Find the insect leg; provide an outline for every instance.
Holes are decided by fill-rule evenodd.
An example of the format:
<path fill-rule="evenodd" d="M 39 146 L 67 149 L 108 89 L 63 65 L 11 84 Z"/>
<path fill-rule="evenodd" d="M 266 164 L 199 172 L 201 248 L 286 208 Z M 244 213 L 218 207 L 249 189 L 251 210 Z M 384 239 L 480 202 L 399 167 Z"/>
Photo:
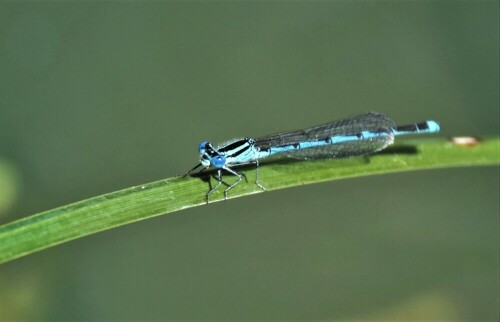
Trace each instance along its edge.
<path fill-rule="evenodd" d="M 243 177 L 243 175 L 237 172 L 226 166 L 222 168 L 223 169 L 234 175 L 238 176 L 238 180 L 227 188 L 224 192 L 224 199 L 227 199 L 227 195 L 228 191 L 235 187 L 235 186 L 239 184 Z"/>
<path fill-rule="evenodd" d="M 219 189 L 218 188 L 222 183 L 222 176 L 221 169 L 218 169 L 217 173 L 218 175 L 218 182 L 206 195 L 207 203 L 208 205 L 210 194 L 212 194 L 215 190 Z M 226 196 L 226 191 L 225 194 Z"/>
<path fill-rule="evenodd" d="M 264 191 L 268 190 L 260 183 L 259 178 L 259 162 L 257 158 L 256 163 L 256 182 L 255 180 L 256 185 Z"/>

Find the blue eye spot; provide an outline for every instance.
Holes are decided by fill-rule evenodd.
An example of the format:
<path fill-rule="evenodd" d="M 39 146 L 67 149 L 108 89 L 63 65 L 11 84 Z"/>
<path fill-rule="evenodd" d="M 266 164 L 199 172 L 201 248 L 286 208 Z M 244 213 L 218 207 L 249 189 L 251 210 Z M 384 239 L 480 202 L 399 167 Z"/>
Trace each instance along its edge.
<path fill-rule="evenodd" d="M 226 157 L 222 155 L 218 155 L 214 157 L 211 160 L 212 165 L 217 168 L 221 168 L 225 165 L 226 161 Z"/>
<path fill-rule="evenodd" d="M 202 141 L 199 145 L 199 150 L 200 154 L 204 154 L 206 145 L 210 143 L 206 142 L 205 140 L 203 143 Z"/>

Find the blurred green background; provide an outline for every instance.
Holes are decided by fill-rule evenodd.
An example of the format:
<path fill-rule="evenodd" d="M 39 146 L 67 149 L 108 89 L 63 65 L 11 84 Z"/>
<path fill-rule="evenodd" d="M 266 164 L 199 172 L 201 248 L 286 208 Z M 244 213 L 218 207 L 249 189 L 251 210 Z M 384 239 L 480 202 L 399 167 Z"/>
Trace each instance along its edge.
<path fill-rule="evenodd" d="M 372 110 L 387 113 L 400 124 L 434 118 L 443 124 L 443 135 L 494 135 L 499 133 L 499 1 L 351 2 L 345 1 L 295 2 L 92 2 L 0 2 L 0 224 L 99 194 L 184 173 L 197 163 L 197 145 L 200 140 L 220 141 L 240 136 L 256 136 L 308 126 Z M 76 240 L 0 266 L 0 320 L 187 319 L 191 318 L 230 319 L 372 319 L 499 320 L 499 171 L 498 166 L 395 174 L 312 185 L 237 199 L 162 216 Z"/>

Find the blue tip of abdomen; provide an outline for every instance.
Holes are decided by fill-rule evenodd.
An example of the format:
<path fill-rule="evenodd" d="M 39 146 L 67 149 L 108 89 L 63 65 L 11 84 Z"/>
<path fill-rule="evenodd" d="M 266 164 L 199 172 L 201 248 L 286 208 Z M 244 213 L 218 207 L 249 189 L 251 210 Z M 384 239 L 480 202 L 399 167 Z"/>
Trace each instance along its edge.
<path fill-rule="evenodd" d="M 439 123 L 435 121 L 431 120 L 427 120 L 429 121 L 426 121 L 429 133 L 435 133 L 440 131 L 441 127 Z"/>
<path fill-rule="evenodd" d="M 393 134 L 396 135 L 402 135 L 422 133 L 435 133 L 440 131 L 440 124 L 437 122 L 432 120 L 428 120 L 420 123 L 416 123 L 407 125 L 398 126 L 394 129 L 393 130 Z"/>

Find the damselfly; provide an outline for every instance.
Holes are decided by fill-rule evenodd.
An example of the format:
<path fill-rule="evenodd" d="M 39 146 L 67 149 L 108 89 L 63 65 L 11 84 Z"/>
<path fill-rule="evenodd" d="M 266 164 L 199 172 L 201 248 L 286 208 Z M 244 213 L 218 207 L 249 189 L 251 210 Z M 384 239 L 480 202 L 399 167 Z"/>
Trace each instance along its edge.
<path fill-rule="evenodd" d="M 365 114 L 300 130 L 278 133 L 256 139 L 250 138 L 235 139 L 216 147 L 206 141 L 199 144 L 200 163 L 190 170 L 186 175 L 200 167 L 204 167 L 202 171 L 212 166 L 217 170 L 218 183 L 206 193 L 207 203 L 211 194 L 219 188 L 222 183 L 222 170 L 238 177 L 237 181 L 227 187 L 224 191 L 224 199 L 226 199 L 228 192 L 241 182 L 244 175 L 234 170 L 236 166 L 252 164 L 256 165 L 256 185 L 262 189 L 267 190 L 259 181 L 259 160 L 274 156 L 278 158 L 283 157 L 293 158 L 302 160 L 326 158 L 346 158 L 367 155 L 380 151 L 394 142 L 394 136 L 418 133 L 432 133 L 439 132 L 441 126 L 435 121 L 430 120 L 409 125 L 397 126 L 393 120 L 383 114 L 375 112 L 370 112 Z"/>

